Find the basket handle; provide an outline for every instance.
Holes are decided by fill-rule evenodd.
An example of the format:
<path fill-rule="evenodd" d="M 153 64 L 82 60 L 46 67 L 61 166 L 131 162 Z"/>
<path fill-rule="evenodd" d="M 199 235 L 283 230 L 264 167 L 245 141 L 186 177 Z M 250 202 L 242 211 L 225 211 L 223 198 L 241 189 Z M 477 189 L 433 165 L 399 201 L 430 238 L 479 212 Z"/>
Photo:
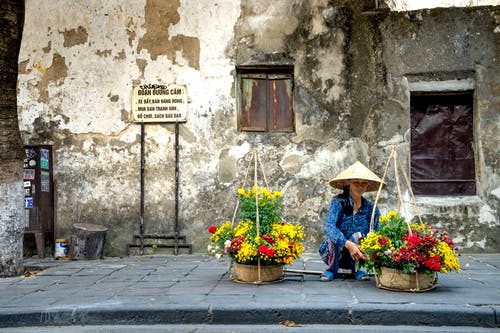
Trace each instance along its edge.
<path fill-rule="evenodd" d="M 393 148 L 389 157 L 387 161 L 382 179 L 382 183 L 381 181 L 380 183 L 374 203 L 371 216 L 370 223 L 370 233 L 374 231 L 374 219 L 377 205 L 380 195 L 386 175 L 388 170 L 389 164 L 393 155 L 394 151 L 394 148 Z"/>
<path fill-rule="evenodd" d="M 257 187 L 259 183 L 258 178 L 258 174 L 259 166 L 266 188 L 269 188 L 266 176 L 261 159 L 260 159 L 257 148 L 256 150 L 255 148 L 250 158 L 247 157 L 248 162 L 242 187 L 243 189 L 246 185 L 247 179 L 249 174 L 249 170 L 253 160 L 254 168 L 254 187 L 256 190 L 255 197 L 256 219 L 256 231 L 258 236 L 260 236 L 260 221 L 259 214 L 258 197 L 259 193 L 258 192 Z M 235 208 L 231 222 L 231 227 L 233 227 L 239 207 L 239 201 L 238 199 Z M 261 268 L 260 257 L 258 257 L 258 279 L 257 283 L 261 283 Z M 228 271 L 230 268 L 228 266 Z"/>
<path fill-rule="evenodd" d="M 392 144 L 390 156 L 387 161 L 383 176 L 375 199 L 370 221 L 370 233 L 374 231 L 374 220 L 376 208 L 379 199 L 383 184 L 391 161 L 393 161 L 394 165 L 395 178 L 397 189 L 397 193 L 398 205 L 397 210 L 399 213 L 402 203 L 402 197 L 399 177 L 398 168 L 399 166 L 399 169 L 403 175 L 405 181 L 408 188 L 419 219 L 420 223 L 423 223 L 421 217 L 411 185 L 409 178 L 402 165 L 399 159 L 398 159 L 396 147 Z M 408 221 L 406 221 L 410 235 L 412 234 L 410 225 Z"/>
<path fill-rule="evenodd" d="M 265 172 L 259 155 L 257 149 L 254 149 L 252 156 L 248 157 L 247 158 L 248 163 L 246 168 L 244 180 L 241 188 L 245 188 L 247 181 L 249 173 L 250 167 L 252 165 L 252 161 L 254 161 L 254 185 L 258 185 L 258 181 L 257 174 L 258 170 L 257 161 L 261 171 L 265 186 L 269 188 Z M 239 200 L 236 200 L 236 204 L 231 222 L 231 227 L 233 227 L 239 207 Z"/>

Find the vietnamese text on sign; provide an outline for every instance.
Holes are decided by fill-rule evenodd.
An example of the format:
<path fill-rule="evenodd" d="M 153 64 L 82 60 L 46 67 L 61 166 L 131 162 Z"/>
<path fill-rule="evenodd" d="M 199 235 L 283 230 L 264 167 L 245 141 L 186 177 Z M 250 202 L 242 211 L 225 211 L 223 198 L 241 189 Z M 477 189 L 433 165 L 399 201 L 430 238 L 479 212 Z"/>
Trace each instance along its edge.
<path fill-rule="evenodd" d="M 187 96 L 186 87 L 182 85 L 161 85 L 147 84 L 133 87 L 132 106 L 132 114 L 134 122 L 185 122 L 187 113 Z"/>

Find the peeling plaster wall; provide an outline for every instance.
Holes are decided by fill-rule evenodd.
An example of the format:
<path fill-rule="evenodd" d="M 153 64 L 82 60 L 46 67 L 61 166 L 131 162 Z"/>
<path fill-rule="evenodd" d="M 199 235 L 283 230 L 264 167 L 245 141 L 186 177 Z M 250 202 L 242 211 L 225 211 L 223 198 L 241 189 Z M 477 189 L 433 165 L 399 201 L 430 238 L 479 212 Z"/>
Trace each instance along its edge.
<path fill-rule="evenodd" d="M 20 62 L 18 105 L 21 131 L 25 144 L 50 144 L 54 146 L 56 194 L 57 237 L 69 237 L 73 223 L 95 223 L 109 227 L 105 255 L 122 255 L 133 234 L 139 231 L 140 203 L 140 125 L 130 122 L 132 85 L 145 83 L 182 84 L 187 86 L 189 104 L 188 121 L 180 126 L 180 175 L 179 228 L 197 252 L 204 252 L 207 244 L 206 226 L 231 219 L 236 201 L 236 189 L 242 185 L 247 165 L 246 156 L 253 148 L 258 148 L 270 186 L 285 192 L 285 219 L 302 223 L 306 229 L 305 251 L 315 252 L 320 241 L 330 199 L 337 192 L 328 186 L 328 180 L 358 159 L 382 175 L 390 144 L 397 144 L 402 156 L 408 156 L 408 94 L 403 73 L 421 71 L 424 64 L 408 65 L 410 69 L 404 69 L 405 60 L 388 56 L 403 27 L 419 27 L 420 23 L 397 14 L 381 13 L 373 16 L 363 13 L 363 5 L 325 0 L 194 1 L 105 1 L 53 1 L 46 3 L 28 0 L 26 4 L 26 19 Z M 296 132 L 287 134 L 258 134 L 237 132 L 235 65 L 294 65 Z M 174 124 L 147 124 L 145 138 L 145 233 L 172 234 L 174 219 L 174 141 Z M 454 209 L 460 215 L 466 208 L 470 218 L 463 221 L 467 227 L 447 224 L 466 247 L 498 250 L 498 243 L 475 241 L 470 235 L 478 218 L 484 227 L 480 234 L 498 230 L 498 167 L 491 161 L 496 150 L 490 141 L 480 147 L 481 171 L 491 182 L 474 202 L 460 201 Z M 394 187 L 390 188 L 381 196 L 381 208 L 385 210 L 393 203 Z M 498 86 L 498 80 L 483 70 L 478 80 Z M 440 207 L 430 207 L 425 211 L 426 217 L 449 212 Z M 486 89 L 478 102 L 481 106 L 495 91 Z M 491 52 L 490 37 L 481 40 Z M 432 20 L 432 13 L 418 13 Z M 374 199 L 374 193 L 369 193 L 366 198 Z"/>
<path fill-rule="evenodd" d="M 207 151 L 217 153 L 221 132 L 212 128 L 213 121 L 234 124 L 233 104 L 230 98 L 233 79 L 230 74 L 234 67 L 223 53 L 233 34 L 233 23 L 239 15 L 239 5 L 232 1 L 203 3 L 195 2 L 136 1 L 125 4 L 119 1 L 49 2 L 27 1 L 25 30 L 20 58 L 19 89 L 19 114 L 23 139 L 27 143 L 48 143 L 54 146 L 57 218 L 57 237 L 68 237 L 74 223 L 96 223 L 109 227 L 106 255 L 123 254 L 126 244 L 132 241 L 131 235 L 139 231 L 140 201 L 140 125 L 130 123 L 131 94 L 133 85 L 142 83 L 187 84 L 190 98 L 190 110 L 188 123 L 181 126 L 181 229 L 184 234 L 200 234 L 200 222 L 195 219 L 204 216 L 195 203 L 205 195 L 198 189 L 207 186 L 213 193 L 218 168 L 217 161 Z M 147 233 L 171 233 L 173 229 L 174 191 L 174 126 L 170 124 L 146 125 L 145 145 L 146 155 L 146 172 L 145 219 Z M 198 242 L 196 250 L 206 246 Z M 227 132 L 236 133 L 231 127 Z"/>

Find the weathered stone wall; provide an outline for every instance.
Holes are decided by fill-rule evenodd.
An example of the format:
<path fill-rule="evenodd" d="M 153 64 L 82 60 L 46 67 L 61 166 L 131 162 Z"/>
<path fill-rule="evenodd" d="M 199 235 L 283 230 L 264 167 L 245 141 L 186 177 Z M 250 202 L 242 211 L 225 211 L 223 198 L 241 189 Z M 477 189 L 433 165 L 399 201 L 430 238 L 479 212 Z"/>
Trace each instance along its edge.
<path fill-rule="evenodd" d="M 259 151 L 270 187 L 284 190 L 287 220 L 301 222 L 306 229 L 305 251 L 314 252 L 322 237 L 322 229 L 330 199 L 337 192 L 328 186 L 328 180 L 358 159 L 382 175 L 391 144 L 397 144 L 400 155 L 408 159 L 409 104 L 408 81 L 411 73 L 432 72 L 474 72 L 477 90 L 478 123 L 478 186 L 481 190 L 477 197 L 457 200 L 451 207 L 444 198 L 442 204 L 425 205 L 424 214 L 430 218 L 448 216 L 443 223 L 464 247 L 498 251 L 498 141 L 486 129 L 498 134 L 498 104 L 493 98 L 498 90 L 498 70 L 492 67 L 498 56 L 494 9 L 421 11 L 409 13 L 365 13 L 366 5 L 324 0 L 307 1 L 273 0 L 247 1 L 142 1 L 124 1 L 48 2 L 27 1 L 25 30 L 20 58 L 19 89 L 19 118 L 25 144 L 53 144 L 56 193 L 57 237 L 67 237 L 74 223 L 97 223 L 109 228 L 105 255 L 121 255 L 139 228 L 140 204 L 140 125 L 130 122 L 132 86 L 140 83 L 186 84 L 189 98 L 188 121 L 180 126 L 180 231 L 197 252 L 206 251 L 208 225 L 231 219 L 236 201 L 236 189 L 242 185 L 247 164 L 245 156 L 256 147 Z M 237 132 L 235 65 L 294 64 L 296 132 L 291 134 L 258 134 Z M 169 234 L 173 231 L 174 211 L 174 124 L 146 125 L 145 144 L 146 173 L 145 186 L 145 225 L 147 233 Z M 463 48 L 461 56 L 429 57 L 442 48 L 441 36 L 456 36 L 448 47 Z M 389 188 L 381 194 L 381 208 L 385 209 L 394 203 L 394 181 L 389 177 Z"/>
<path fill-rule="evenodd" d="M 409 158 L 409 94 L 412 89 L 412 85 L 422 89 L 441 91 L 451 90 L 469 86 L 474 90 L 474 144 L 477 187 L 477 196 L 452 198 L 420 197 L 417 201 L 425 218 L 430 222 L 446 229 L 453 230 L 454 236 L 464 248 L 495 250 L 499 250 L 499 201 L 498 192 L 500 181 L 499 174 L 499 107 L 498 92 L 500 87 L 499 74 L 499 9 L 493 10 L 489 8 L 456 8 L 427 10 L 404 13 L 394 13 L 384 19 L 379 25 L 382 49 L 382 63 L 387 74 L 386 95 L 382 102 L 381 112 L 401 120 L 401 130 L 395 132 L 405 138 L 398 146 L 405 157 Z M 387 120 L 380 123 L 374 133 L 384 133 Z M 377 125 L 373 121 L 370 130 Z M 368 132 L 367 136 L 375 136 Z"/>

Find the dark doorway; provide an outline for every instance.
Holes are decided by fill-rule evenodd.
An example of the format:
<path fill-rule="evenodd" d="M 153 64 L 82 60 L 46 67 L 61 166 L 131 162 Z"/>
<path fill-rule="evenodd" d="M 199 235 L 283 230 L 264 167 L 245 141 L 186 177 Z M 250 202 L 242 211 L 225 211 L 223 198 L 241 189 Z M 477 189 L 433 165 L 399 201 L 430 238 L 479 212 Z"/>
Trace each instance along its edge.
<path fill-rule="evenodd" d="M 475 169 L 473 143 L 473 91 L 444 93 L 411 93 L 411 178 L 413 191 L 417 195 L 476 195 Z"/>

